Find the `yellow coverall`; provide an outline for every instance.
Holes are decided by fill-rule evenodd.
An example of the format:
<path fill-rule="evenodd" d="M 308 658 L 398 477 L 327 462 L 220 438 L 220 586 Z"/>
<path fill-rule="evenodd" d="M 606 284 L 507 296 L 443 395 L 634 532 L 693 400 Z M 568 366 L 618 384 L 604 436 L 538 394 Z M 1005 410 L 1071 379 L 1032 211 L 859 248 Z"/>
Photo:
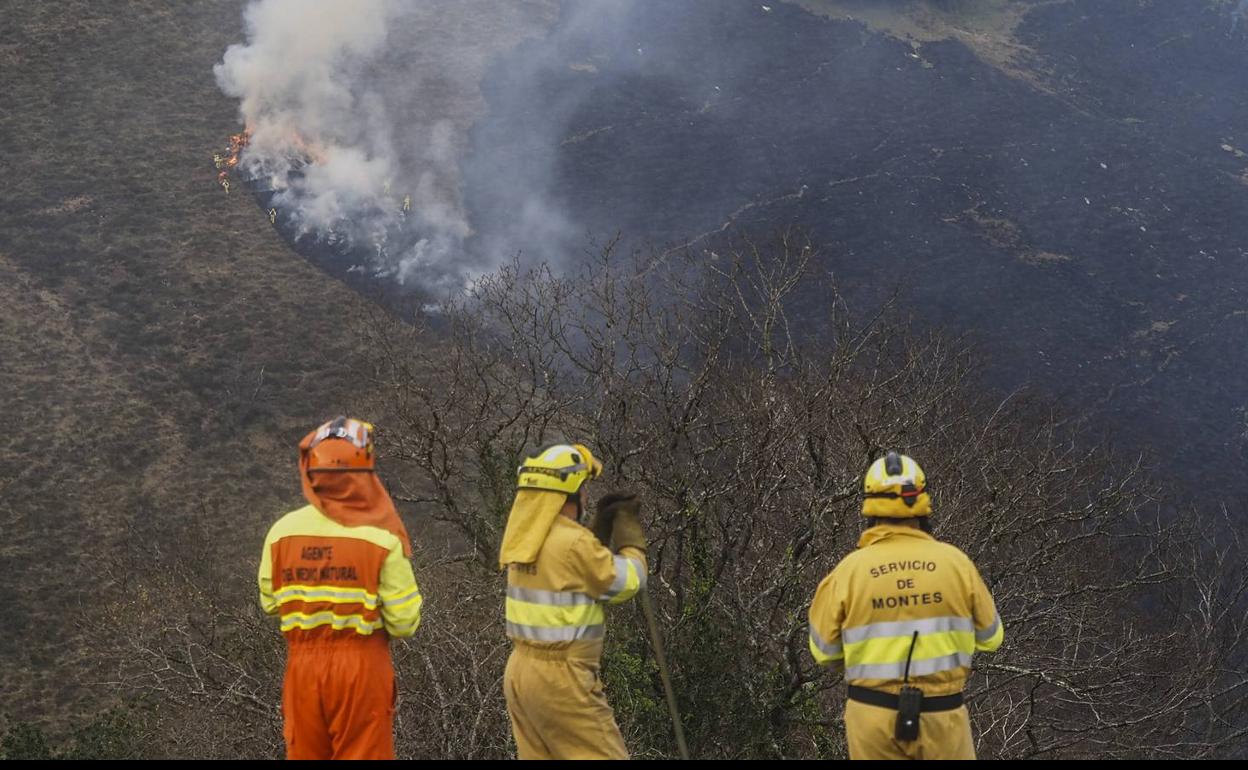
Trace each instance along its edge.
<path fill-rule="evenodd" d="M 627 546 L 617 556 L 600 543 L 590 530 L 561 515 L 553 523 L 535 562 L 507 566 L 506 631 L 515 646 L 505 669 L 504 692 L 520 759 L 628 759 L 628 753 L 604 692 L 599 673 L 605 623 L 604 604 L 624 603 L 644 587 L 646 575 L 645 553 Z"/>
<path fill-rule="evenodd" d="M 818 664 L 843 666 L 847 684 L 895 694 L 901 689 L 908 655 L 913 644 L 908 683 L 922 690 L 925 698 L 960 693 L 968 676 L 974 651 L 996 651 L 1005 636 L 991 596 L 972 561 L 956 547 L 938 541 L 921 530 L 902 525 L 880 525 L 864 531 L 857 550 L 849 555 L 820 583 L 810 609 L 810 650 Z M 850 759 L 975 759 L 967 707 L 921 714 L 919 739 L 905 742 L 895 740 L 896 710 L 849 700 L 844 711 Z"/>

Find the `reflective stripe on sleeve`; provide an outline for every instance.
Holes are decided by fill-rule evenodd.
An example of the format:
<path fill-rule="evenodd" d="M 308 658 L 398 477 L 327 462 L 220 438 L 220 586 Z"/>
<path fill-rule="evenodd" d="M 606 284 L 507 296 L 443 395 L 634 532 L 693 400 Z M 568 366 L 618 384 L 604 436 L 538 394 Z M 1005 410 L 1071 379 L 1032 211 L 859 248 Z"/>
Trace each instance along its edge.
<path fill-rule="evenodd" d="M 984 629 L 975 631 L 975 638 L 978 643 L 986 642 L 995 636 L 1001 625 L 999 614 L 988 627 Z"/>
<path fill-rule="evenodd" d="M 389 633 L 395 636 L 410 636 L 416 629 L 419 625 L 420 619 L 418 618 L 406 624 L 392 626 L 387 629 Z"/>
<path fill-rule="evenodd" d="M 976 632 L 975 637 L 975 648 L 977 651 L 992 652 L 999 649 L 1004 640 L 1004 627 L 998 614 L 994 619 L 993 623 L 987 628 Z"/>
<path fill-rule="evenodd" d="M 844 654 L 842 645 L 838 643 L 834 644 L 825 642 L 812 625 L 809 629 L 809 640 L 811 652 L 817 663 L 824 664 L 843 658 Z"/>
<path fill-rule="evenodd" d="M 633 597 L 640 590 L 644 590 L 646 583 L 646 570 L 638 560 L 617 555 L 614 558 L 615 579 L 602 598 L 610 604 L 619 604 Z"/>
<path fill-rule="evenodd" d="M 406 593 L 392 598 L 383 598 L 382 604 L 388 609 L 393 610 L 400 609 L 409 605 L 413 602 L 418 601 L 422 599 L 419 589 L 414 589 Z"/>

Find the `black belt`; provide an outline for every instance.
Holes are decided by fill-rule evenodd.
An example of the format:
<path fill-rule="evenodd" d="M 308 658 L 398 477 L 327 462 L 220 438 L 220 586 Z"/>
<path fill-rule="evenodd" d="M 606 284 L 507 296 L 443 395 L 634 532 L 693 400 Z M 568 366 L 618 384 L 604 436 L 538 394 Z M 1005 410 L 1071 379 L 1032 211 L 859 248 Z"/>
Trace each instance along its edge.
<path fill-rule="evenodd" d="M 899 700 L 897 695 L 867 688 L 848 685 L 848 699 L 870 705 L 896 710 L 899 708 Z M 952 710 L 960 707 L 964 704 L 963 694 L 960 692 L 949 695 L 939 696 L 923 696 L 921 712 L 939 712 Z"/>

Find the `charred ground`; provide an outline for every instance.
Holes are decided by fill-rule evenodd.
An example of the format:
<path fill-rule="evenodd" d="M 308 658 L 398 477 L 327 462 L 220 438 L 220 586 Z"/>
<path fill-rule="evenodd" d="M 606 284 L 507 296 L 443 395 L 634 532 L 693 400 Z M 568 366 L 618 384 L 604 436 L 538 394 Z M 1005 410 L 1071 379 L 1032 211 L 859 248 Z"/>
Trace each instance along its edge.
<path fill-rule="evenodd" d="M 779 222 L 800 223 L 828 248 L 826 265 L 866 307 L 899 289 L 920 322 L 974 331 L 995 355 L 991 378 L 1001 386 L 1036 385 L 1144 448 L 1154 448 L 1171 470 L 1195 472 L 1214 454 L 1240 467 L 1248 454 L 1242 381 L 1248 370 L 1244 289 L 1248 146 L 1248 37 L 1233 28 L 1232 4 L 1200 1 L 932 2 L 773 4 L 691 1 L 638 5 L 622 20 L 615 48 L 604 49 L 580 28 L 560 29 L 502 59 L 486 82 L 490 111 L 477 128 L 467 174 L 470 206 L 484 222 L 500 222 L 522 189 L 536 189 L 556 199 L 591 231 L 616 231 L 701 250 L 727 228 L 762 229 Z M 490 150 L 501 146 L 554 155 L 554 178 L 519 179 L 510 190 L 492 173 L 503 160 Z M 553 148 L 544 138 L 561 129 L 563 140 Z M 544 60 L 536 77 L 524 64 Z"/>

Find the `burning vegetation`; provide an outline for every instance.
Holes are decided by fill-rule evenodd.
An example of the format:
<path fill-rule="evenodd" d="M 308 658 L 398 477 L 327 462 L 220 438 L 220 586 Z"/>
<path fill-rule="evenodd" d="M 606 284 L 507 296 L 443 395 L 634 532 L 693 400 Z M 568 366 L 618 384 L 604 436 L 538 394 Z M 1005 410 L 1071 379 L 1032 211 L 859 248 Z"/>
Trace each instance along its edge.
<path fill-rule="evenodd" d="M 228 193 L 230 182 L 230 171 L 238 165 L 242 151 L 248 146 L 251 134 L 247 129 L 242 132 L 230 136 L 228 149 L 225 154 L 217 153 L 213 156 L 214 163 L 219 172 L 218 181 Z"/>

